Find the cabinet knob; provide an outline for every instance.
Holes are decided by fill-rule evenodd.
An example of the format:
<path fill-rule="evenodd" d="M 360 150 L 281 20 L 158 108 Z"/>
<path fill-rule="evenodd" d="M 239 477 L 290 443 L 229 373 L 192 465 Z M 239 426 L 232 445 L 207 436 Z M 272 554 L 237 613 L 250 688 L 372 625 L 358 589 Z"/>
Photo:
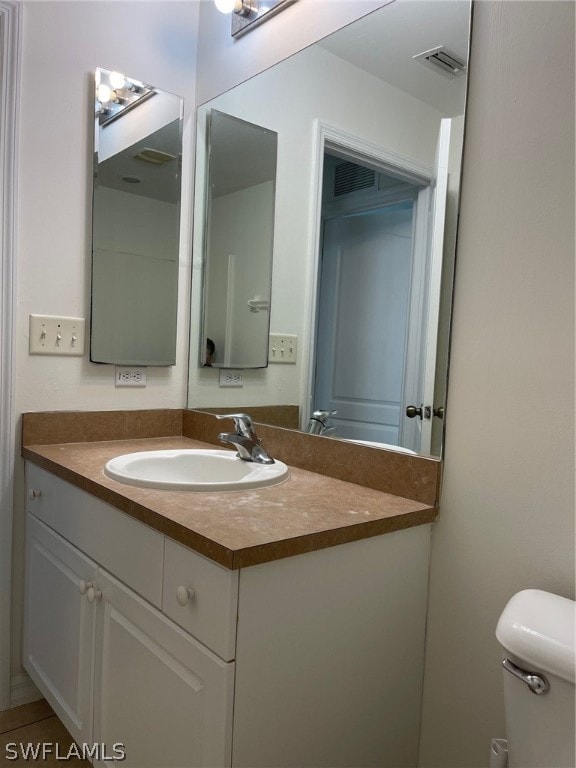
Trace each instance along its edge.
<path fill-rule="evenodd" d="M 28 493 L 29 499 L 33 501 L 41 496 L 41 492 L 40 490 L 30 489 Z"/>
<path fill-rule="evenodd" d="M 194 589 L 183 586 L 178 586 L 176 592 L 176 596 L 178 603 L 182 606 L 184 606 L 191 600 L 195 597 L 195 593 Z"/>
<path fill-rule="evenodd" d="M 85 595 L 88 590 L 89 589 L 94 587 L 93 582 L 87 582 L 83 580 L 80 580 L 79 585 L 79 590 L 81 595 Z"/>
<path fill-rule="evenodd" d="M 92 603 L 101 599 L 102 597 L 102 591 L 95 589 L 92 585 L 87 589 L 86 596 L 89 603 Z"/>

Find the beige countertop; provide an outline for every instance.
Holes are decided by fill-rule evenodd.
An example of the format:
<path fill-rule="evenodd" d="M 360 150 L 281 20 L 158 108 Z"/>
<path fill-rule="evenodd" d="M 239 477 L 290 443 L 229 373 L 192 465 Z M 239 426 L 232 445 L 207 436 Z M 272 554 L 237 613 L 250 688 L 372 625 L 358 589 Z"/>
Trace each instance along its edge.
<path fill-rule="evenodd" d="M 23 445 L 22 456 L 28 460 L 228 568 L 236 569 L 435 521 L 437 512 L 436 506 L 291 466 L 289 479 L 278 485 L 256 490 L 225 492 L 170 491 L 138 488 L 109 479 L 103 473 L 104 464 L 113 457 L 134 451 L 182 448 L 212 448 L 216 446 L 182 436 L 33 445 Z"/>

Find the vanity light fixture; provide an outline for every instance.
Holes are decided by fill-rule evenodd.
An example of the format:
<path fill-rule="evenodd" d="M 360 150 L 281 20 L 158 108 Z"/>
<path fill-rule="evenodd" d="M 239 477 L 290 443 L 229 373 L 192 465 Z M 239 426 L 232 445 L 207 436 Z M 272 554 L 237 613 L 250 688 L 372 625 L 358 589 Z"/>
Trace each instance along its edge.
<path fill-rule="evenodd" d="M 96 75 L 96 106 L 95 111 L 101 125 L 119 117 L 122 113 L 154 95 L 154 89 L 147 85 L 138 81 L 127 78 L 121 73 L 115 71 L 109 72 L 98 68 Z"/>
<path fill-rule="evenodd" d="M 234 12 L 243 16 L 248 16 L 252 9 L 250 0 L 214 0 L 216 6 L 219 11 L 225 14 Z"/>
<path fill-rule="evenodd" d="M 214 0 L 217 9 L 224 13 L 232 13 L 231 32 L 231 36 L 238 37 L 249 31 L 291 5 L 298 0 Z"/>

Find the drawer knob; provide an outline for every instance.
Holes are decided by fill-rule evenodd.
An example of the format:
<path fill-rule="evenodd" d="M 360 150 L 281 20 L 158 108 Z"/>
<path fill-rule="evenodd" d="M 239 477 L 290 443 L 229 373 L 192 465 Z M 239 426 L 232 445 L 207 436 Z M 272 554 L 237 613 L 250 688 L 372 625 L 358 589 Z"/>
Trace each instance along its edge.
<path fill-rule="evenodd" d="M 28 495 L 29 495 L 29 499 L 33 501 L 41 496 L 41 492 L 40 490 L 30 489 Z"/>
<path fill-rule="evenodd" d="M 86 593 L 86 597 L 89 603 L 92 603 L 101 599 L 102 595 L 102 591 L 96 589 L 92 586 L 89 586 Z"/>
<path fill-rule="evenodd" d="M 79 590 L 81 595 L 85 595 L 88 590 L 89 589 L 93 587 L 93 582 L 87 582 L 83 580 L 80 580 L 79 585 Z"/>
<path fill-rule="evenodd" d="M 182 606 L 184 606 L 191 600 L 195 597 L 195 593 L 194 589 L 183 586 L 178 586 L 176 592 L 176 596 L 178 603 Z"/>

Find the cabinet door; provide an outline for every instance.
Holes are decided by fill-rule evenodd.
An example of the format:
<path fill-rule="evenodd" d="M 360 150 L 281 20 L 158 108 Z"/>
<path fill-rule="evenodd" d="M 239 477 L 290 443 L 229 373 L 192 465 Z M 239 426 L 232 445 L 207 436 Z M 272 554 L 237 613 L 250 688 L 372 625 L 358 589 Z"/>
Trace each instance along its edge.
<path fill-rule="evenodd" d="M 101 570 L 98 579 L 98 587 L 102 594 L 97 618 L 94 717 L 95 741 L 106 745 L 109 755 L 122 744 L 126 758 L 123 764 L 127 768 L 188 768 L 194 766 L 230 766 L 234 665 L 223 661 L 111 576 Z M 99 765 L 115 765 L 105 761 Z"/>
<path fill-rule="evenodd" d="M 79 591 L 81 582 L 95 582 L 97 570 L 95 564 L 75 548 L 33 516 L 27 514 L 27 558 L 25 600 L 24 645 L 24 666 L 77 742 L 92 742 L 92 678 L 94 655 L 95 606 L 88 601 L 88 593 Z"/>

